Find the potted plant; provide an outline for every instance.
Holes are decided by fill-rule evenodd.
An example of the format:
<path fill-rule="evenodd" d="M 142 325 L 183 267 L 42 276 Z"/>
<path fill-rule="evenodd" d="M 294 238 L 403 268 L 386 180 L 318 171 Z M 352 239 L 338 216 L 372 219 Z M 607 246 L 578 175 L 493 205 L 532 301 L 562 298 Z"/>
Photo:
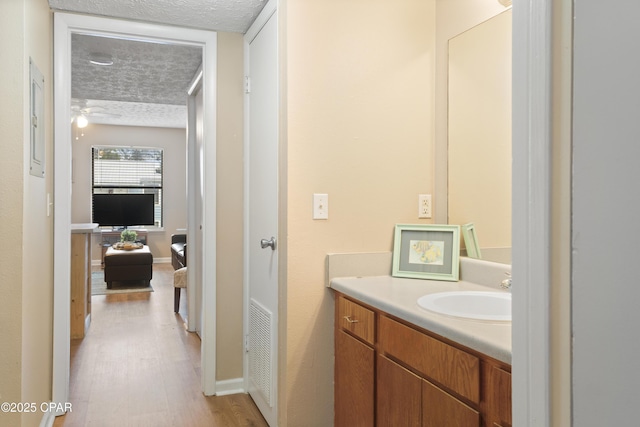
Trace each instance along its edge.
<path fill-rule="evenodd" d="M 136 231 L 126 229 L 121 232 L 121 242 L 135 242 L 137 237 L 137 235 Z"/>

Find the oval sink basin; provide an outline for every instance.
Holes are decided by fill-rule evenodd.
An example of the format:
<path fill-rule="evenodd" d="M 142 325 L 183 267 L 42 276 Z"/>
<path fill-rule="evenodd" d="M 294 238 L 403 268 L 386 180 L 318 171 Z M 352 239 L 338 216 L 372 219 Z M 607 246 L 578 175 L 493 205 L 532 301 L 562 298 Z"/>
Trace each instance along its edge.
<path fill-rule="evenodd" d="M 504 292 L 460 291 L 454 292 L 442 292 L 425 295 L 419 298 L 417 302 L 420 307 L 427 310 L 441 314 L 457 317 L 477 320 L 490 321 L 511 321 L 511 294 Z"/>

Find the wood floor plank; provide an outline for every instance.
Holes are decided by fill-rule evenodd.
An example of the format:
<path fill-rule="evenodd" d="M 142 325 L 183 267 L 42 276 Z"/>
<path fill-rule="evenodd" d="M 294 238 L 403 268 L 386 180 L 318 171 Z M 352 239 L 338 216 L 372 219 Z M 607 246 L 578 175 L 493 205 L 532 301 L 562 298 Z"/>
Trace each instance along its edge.
<path fill-rule="evenodd" d="M 266 423 L 248 394 L 205 397 L 200 389 L 200 341 L 197 335 L 187 331 L 183 320 L 186 315 L 186 294 L 183 290 L 179 315 L 173 312 L 173 270 L 169 264 L 154 264 L 153 278 L 151 282 L 154 292 L 92 296 L 92 322 L 86 337 L 71 342 L 70 399 L 73 411 L 55 419 L 54 427 L 96 426 L 211 427 L 234 426 L 267 427 Z"/>

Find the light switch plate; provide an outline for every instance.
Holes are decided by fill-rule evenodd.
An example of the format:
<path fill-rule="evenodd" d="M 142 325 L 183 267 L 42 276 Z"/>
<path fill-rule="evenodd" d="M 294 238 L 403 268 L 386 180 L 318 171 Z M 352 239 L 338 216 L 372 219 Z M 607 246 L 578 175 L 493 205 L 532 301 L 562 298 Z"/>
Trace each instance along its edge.
<path fill-rule="evenodd" d="M 323 194 L 315 193 L 313 196 L 313 219 L 328 219 L 328 194 Z"/>

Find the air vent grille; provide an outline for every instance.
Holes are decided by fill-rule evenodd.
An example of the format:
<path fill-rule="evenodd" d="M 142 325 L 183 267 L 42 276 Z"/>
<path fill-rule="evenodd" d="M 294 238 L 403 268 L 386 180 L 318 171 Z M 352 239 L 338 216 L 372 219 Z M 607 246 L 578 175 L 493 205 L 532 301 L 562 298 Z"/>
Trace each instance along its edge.
<path fill-rule="evenodd" d="M 272 333 L 271 335 L 272 314 L 258 303 L 252 299 L 250 305 L 249 334 L 249 377 L 254 384 L 256 388 L 263 396 L 265 401 L 272 407 L 272 374 L 271 370 L 272 362 L 271 341 Z"/>

